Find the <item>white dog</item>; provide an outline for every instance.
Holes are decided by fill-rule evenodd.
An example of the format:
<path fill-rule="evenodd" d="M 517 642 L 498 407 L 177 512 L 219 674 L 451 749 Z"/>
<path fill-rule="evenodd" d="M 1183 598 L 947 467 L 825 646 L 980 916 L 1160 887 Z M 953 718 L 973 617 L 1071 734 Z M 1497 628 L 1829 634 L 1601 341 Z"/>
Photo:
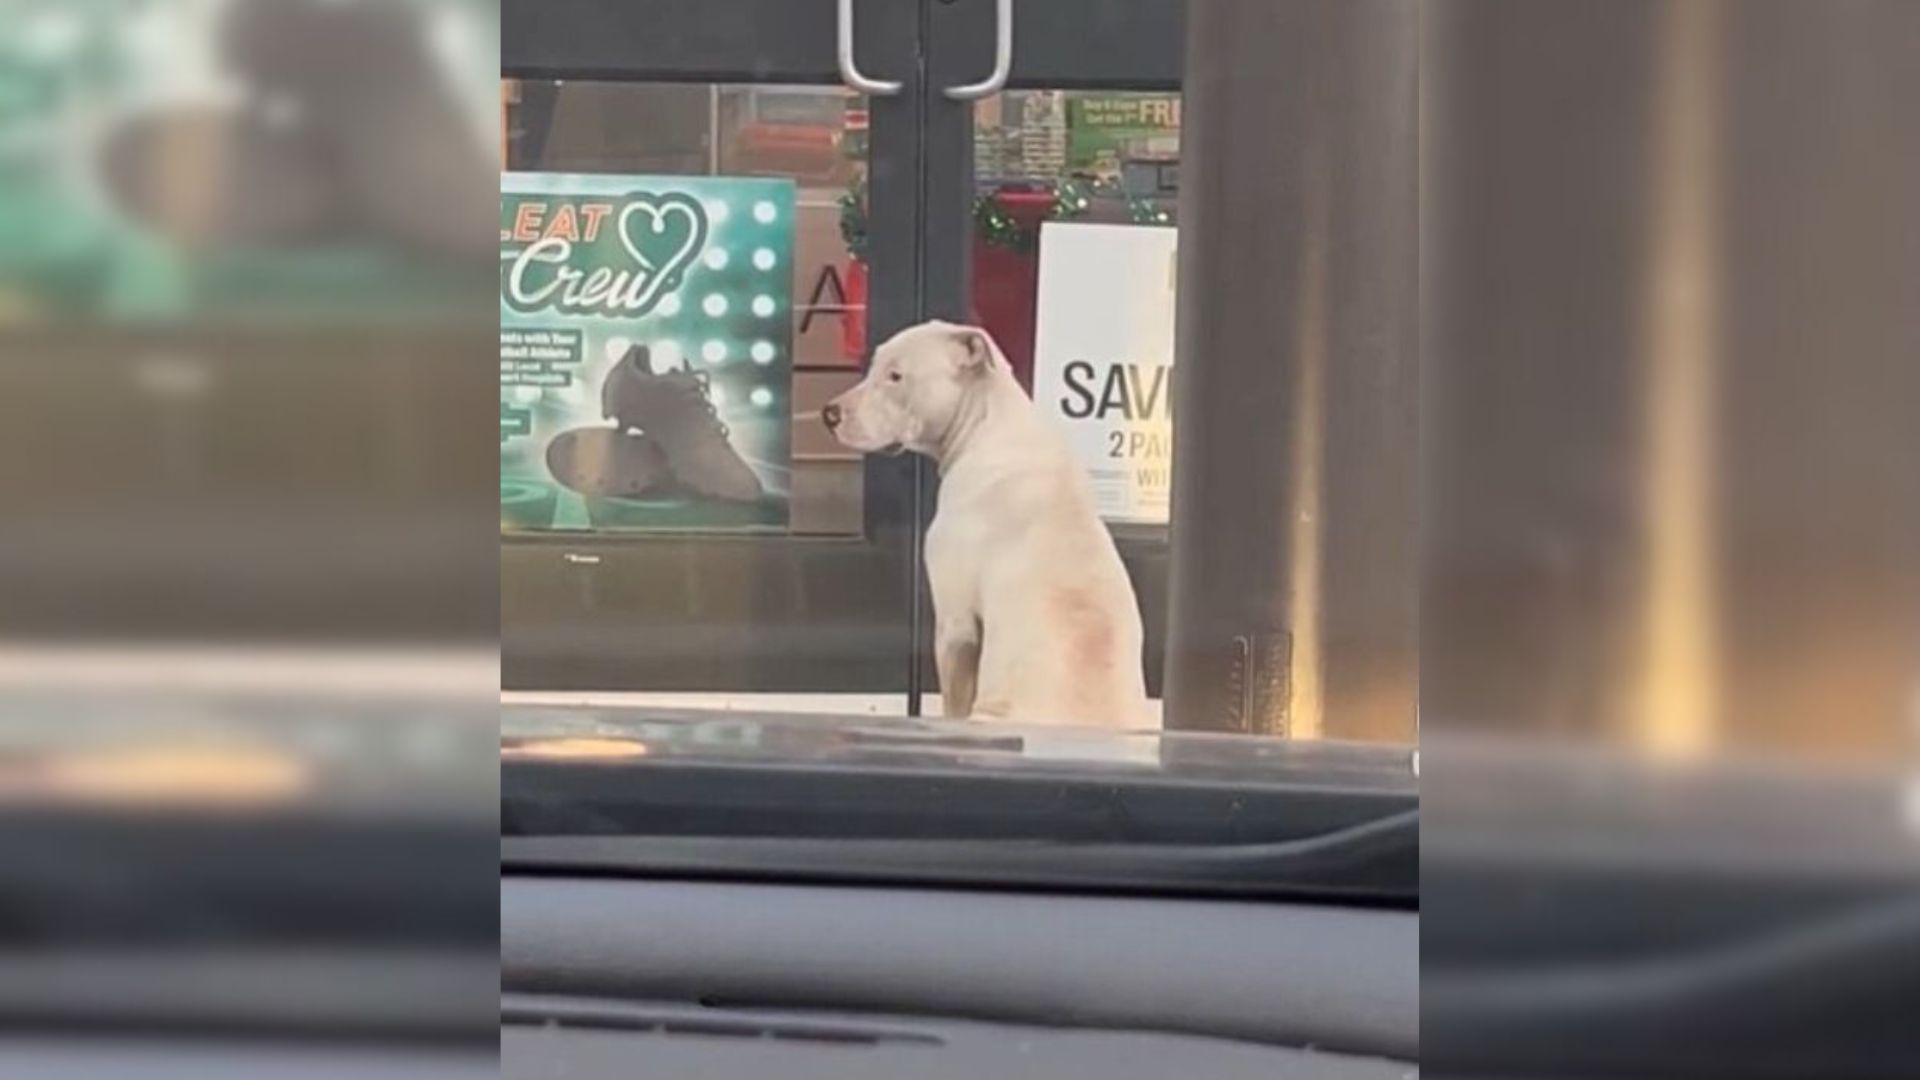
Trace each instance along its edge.
<path fill-rule="evenodd" d="M 845 446 L 868 452 L 916 451 L 937 461 L 942 476 L 936 514 L 926 538 L 926 558 L 935 613 L 937 664 L 946 715 L 1045 724 L 1081 724 L 1130 729 L 1159 727 L 1146 699 L 1142 666 L 1142 628 L 1134 593 L 1111 537 L 1097 515 L 1090 488 L 1064 437 L 1021 390 L 997 344 L 981 329 L 934 321 L 904 330 L 878 348 L 865 379 L 822 409 L 823 420 Z"/>

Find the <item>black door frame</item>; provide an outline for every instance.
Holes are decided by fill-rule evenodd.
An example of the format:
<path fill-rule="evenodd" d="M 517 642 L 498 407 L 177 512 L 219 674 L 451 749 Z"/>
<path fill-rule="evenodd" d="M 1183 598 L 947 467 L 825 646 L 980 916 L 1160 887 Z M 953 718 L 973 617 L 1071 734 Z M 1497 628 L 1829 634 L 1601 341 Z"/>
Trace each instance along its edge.
<path fill-rule="evenodd" d="M 851 539 L 729 534 L 658 535 L 580 534 L 502 536 L 502 686 L 517 689 L 622 689 L 906 693 L 908 713 L 918 715 L 930 676 L 931 615 L 920 565 L 920 538 L 932 512 L 935 477 L 923 461 L 907 456 L 866 461 L 865 536 Z M 924 318 L 966 319 L 969 310 L 974 105 L 945 97 L 943 88 L 979 81 L 993 66 L 996 0 L 855 0 L 855 55 L 864 74 L 902 83 L 898 95 L 869 98 L 869 344 Z M 836 50 L 837 0 L 502 0 L 501 76 L 526 79 L 842 85 Z M 1185 0 L 1016 0 L 1011 88 L 1177 90 L 1182 59 Z M 1158 684 L 1160 626 L 1164 626 L 1166 546 L 1164 530 L 1120 531 L 1120 544 L 1141 592 L 1149 629 L 1150 683 Z M 649 619 L 642 596 L 678 591 L 672 618 Z M 825 620 L 816 617 L 849 589 L 864 602 Z M 723 602 L 703 621 L 707 598 L 717 591 Z"/>
<path fill-rule="evenodd" d="M 942 90 L 979 81 L 994 65 L 997 0 L 926 0 L 927 91 L 922 102 L 925 151 L 924 303 L 929 317 L 968 321 L 971 296 L 972 209 L 975 195 L 973 101 L 952 101 Z M 1013 0 L 1012 65 L 1005 88 L 1178 92 L 1182 86 L 1186 4 L 1202 0 Z M 1167 527 L 1120 525 L 1111 527 L 1140 602 L 1146 634 L 1145 657 L 1149 693 L 1159 695 L 1164 667 L 1169 561 Z M 918 642 L 931 642 L 930 607 L 923 606 Z M 920 652 L 921 683 L 932 679 L 930 650 Z M 922 482 L 932 492 L 931 469 Z M 931 516 L 930 498 L 922 509 Z"/>

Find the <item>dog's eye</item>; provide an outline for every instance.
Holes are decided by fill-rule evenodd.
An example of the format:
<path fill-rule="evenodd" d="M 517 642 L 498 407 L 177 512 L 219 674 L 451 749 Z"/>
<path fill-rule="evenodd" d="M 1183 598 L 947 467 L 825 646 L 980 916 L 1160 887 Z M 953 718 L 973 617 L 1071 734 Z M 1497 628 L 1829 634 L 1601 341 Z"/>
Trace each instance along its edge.
<path fill-rule="evenodd" d="M 903 381 L 904 376 L 900 370 L 897 369 L 890 372 L 887 377 L 890 382 L 897 383 Z"/>

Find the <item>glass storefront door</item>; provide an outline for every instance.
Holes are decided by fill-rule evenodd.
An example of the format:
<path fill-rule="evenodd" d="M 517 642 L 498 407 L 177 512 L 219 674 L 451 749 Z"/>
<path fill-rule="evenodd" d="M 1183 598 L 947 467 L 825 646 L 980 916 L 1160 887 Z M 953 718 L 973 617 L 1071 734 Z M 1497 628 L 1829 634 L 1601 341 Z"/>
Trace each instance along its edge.
<path fill-rule="evenodd" d="M 898 84 L 872 96 L 848 86 L 835 55 L 840 21 L 834 0 L 740 0 L 639 4 L 589 1 L 503 5 L 502 683 L 509 690 L 714 695 L 816 695 L 892 713 L 908 709 L 912 690 L 916 477 L 904 459 L 862 458 L 836 447 L 818 421 L 819 405 L 856 380 L 867 343 L 916 320 L 923 307 L 916 266 L 920 249 L 918 15 L 908 4 L 854 3 L 856 64 Z M 610 312 L 540 306 L 561 250 L 550 237 L 579 233 L 569 257 L 594 255 L 584 231 L 594 213 L 617 229 L 603 266 L 566 264 L 592 299 L 591 274 L 638 266 L 637 308 Z M 542 242 L 512 303 L 505 299 L 510 261 Z M 645 429 L 665 434 L 642 445 L 622 409 L 652 410 Z M 856 199 L 870 222 L 855 239 L 843 220 Z"/>
<path fill-rule="evenodd" d="M 1130 571 L 1146 622 L 1148 690 L 1159 696 L 1165 649 L 1172 325 L 1184 8 L 1182 0 L 1101 0 L 1073 5 L 999 0 L 850 4 L 854 76 L 899 84 L 862 94 L 838 60 L 841 6 L 828 0 L 736 0 L 638 5 L 589 0 L 560 4 L 506 3 L 502 135 L 508 176 L 688 177 L 778 181 L 792 189 L 791 259 L 785 269 L 731 291 L 687 277 L 693 293 L 647 342 L 653 368 L 701 371 L 717 417 L 743 435 L 764 417 L 786 425 L 785 460 L 752 460 L 784 510 L 750 519 L 662 504 L 630 525 L 594 515 L 594 496 L 561 489 L 554 498 L 583 504 L 557 528 L 519 528 L 503 514 L 503 679 L 510 690 L 646 692 L 666 701 L 779 695 L 784 707 L 816 694 L 826 707 L 916 714 L 933 690 L 930 611 L 917 552 L 938 479 L 918 458 L 852 457 L 833 443 L 818 420 L 818 406 L 856 379 L 872 346 L 903 326 L 934 317 L 980 324 L 994 336 L 1039 404 L 1070 428 Z M 777 276 L 781 336 L 714 331 L 738 310 Z M 575 394 L 592 413 L 595 367 L 613 365 L 635 342 L 589 342 Z M 548 389 L 503 390 L 503 415 L 514 393 L 543 404 Z"/>
<path fill-rule="evenodd" d="M 1036 404 L 1067 431 L 1132 578 L 1146 630 L 1146 675 L 1150 696 L 1160 698 L 1166 648 L 1175 235 L 1185 0 L 1100 0 L 1074 4 L 957 0 L 930 6 L 928 20 L 930 81 L 939 88 L 928 101 L 929 309 L 933 315 L 981 325 L 993 335 Z M 1011 47 L 1004 84 L 982 91 L 1001 44 Z M 1011 36 L 1001 39 L 1001 10 L 1012 12 Z"/>

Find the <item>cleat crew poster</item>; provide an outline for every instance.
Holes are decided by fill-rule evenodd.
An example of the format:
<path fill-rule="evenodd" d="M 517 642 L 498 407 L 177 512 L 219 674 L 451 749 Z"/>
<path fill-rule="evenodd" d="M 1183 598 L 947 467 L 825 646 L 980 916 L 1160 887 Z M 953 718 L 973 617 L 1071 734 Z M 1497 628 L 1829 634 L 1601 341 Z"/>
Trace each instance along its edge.
<path fill-rule="evenodd" d="M 784 530 L 789 522 L 794 185 L 779 179 L 509 172 L 501 175 L 500 326 L 501 524 L 504 531 L 587 530 Z"/>

